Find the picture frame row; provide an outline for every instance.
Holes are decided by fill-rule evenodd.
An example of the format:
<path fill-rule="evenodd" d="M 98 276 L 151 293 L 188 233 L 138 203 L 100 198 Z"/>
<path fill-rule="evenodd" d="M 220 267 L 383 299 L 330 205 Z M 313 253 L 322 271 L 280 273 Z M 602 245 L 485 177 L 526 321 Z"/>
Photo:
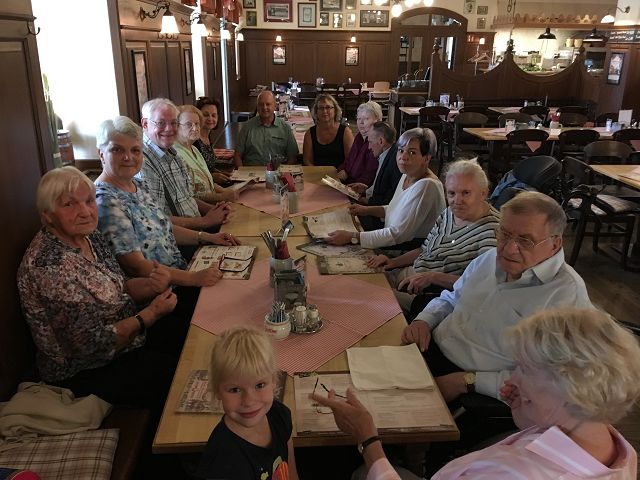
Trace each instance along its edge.
<path fill-rule="evenodd" d="M 321 11 L 319 15 L 319 26 L 323 26 L 337 28 L 355 28 L 357 16 L 356 12 L 350 12 L 342 13 Z M 359 26 L 371 28 L 385 28 L 389 26 L 390 14 L 389 10 L 362 10 L 359 12 L 360 18 Z M 291 3 L 275 3 L 265 2 L 264 22 L 292 22 Z M 298 3 L 298 28 L 315 28 L 318 17 L 317 14 L 317 3 Z M 248 27 L 257 26 L 257 11 L 246 10 L 246 23 Z"/>
<path fill-rule="evenodd" d="M 343 9 L 342 6 L 343 0 L 320 0 L 320 10 L 327 11 L 339 11 Z M 256 0 L 243 0 L 243 5 L 244 9 L 256 9 Z M 345 9 L 350 10 L 355 9 L 357 4 L 357 0 L 344 0 L 344 5 Z M 390 0 L 378 0 L 377 6 L 390 6 Z M 367 6 L 372 4 L 371 0 L 360 0 L 360 6 Z M 275 3 L 284 3 L 279 1 L 274 2 Z"/>
<path fill-rule="evenodd" d="M 287 61 L 287 45 L 277 44 L 279 45 L 272 45 L 272 63 L 275 65 L 286 65 Z M 345 66 L 359 66 L 359 46 L 349 46 L 345 48 Z"/>

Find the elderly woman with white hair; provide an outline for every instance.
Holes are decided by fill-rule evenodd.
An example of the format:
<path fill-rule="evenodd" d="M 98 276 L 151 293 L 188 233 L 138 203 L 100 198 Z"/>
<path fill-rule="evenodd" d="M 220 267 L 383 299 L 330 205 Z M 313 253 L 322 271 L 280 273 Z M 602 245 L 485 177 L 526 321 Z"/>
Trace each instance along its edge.
<path fill-rule="evenodd" d="M 433 132 L 429 129 L 416 128 L 404 132 L 398 140 L 397 163 L 402 176 L 399 181 L 392 199 L 388 205 L 376 206 L 350 205 L 349 210 L 352 215 L 372 215 L 385 220 L 383 228 L 366 232 L 351 232 L 344 230 L 338 230 L 330 233 L 327 242 L 335 245 L 356 244 L 360 243 L 364 248 L 375 248 L 400 245 L 418 238 L 425 238 L 446 206 L 442 183 L 429 167 L 430 162 L 437 149 L 437 141 Z"/>
<path fill-rule="evenodd" d="M 378 168 L 378 164 L 377 160 L 369 148 L 367 137 L 374 123 L 383 119 L 380 104 L 370 101 L 360 105 L 357 110 L 357 124 L 358 132 L 355 137 L 348 155 L 343 164 L 337 166 L 338 174 L 338 178 L 346 184 L 357 183 L 362 183 L 369 186 L 373 183 Z"/>
<path fill-rule="evenodd" d="M 37 365 L 40 377 L 48 383 L 71 389 L 78 396 L 94 394 L 109 402 L 149 407 L 158 421 L 172 379 L 181 345 L 176 345 L 173 354 L 168 351 L 170 342 L 180 342 L 175 332 L 190 323 L 175 317 L 176 296 L 169 287 L 170 275 L 164 267 L 155 264 L 143 278 L 126 278 L 103 236 L 96 230 L 98 219 L 94 183 L 75 167 L 62 167 L 49 172 L 42 177 L 37 190 L 37 206 L 43 225 L 26 251 L 18 271 L 18 285 L 24 314 L 37 349 Z"/>
<path fill-rule="evenodd" d="M 635 480 L 637 475 L 637 455 L 634 449 L 611 424 L 623 418 L 640 396 L 640 349 L 636 338 L 607 314 L 597 310 L 561 309 L 542 311 L 521 321 L 506 331 L 504 341 L 511 348 L 517 367 L 500 392 L 510 406 L 514 420 L 520 431 L 493 445 L 451 461 L 433 476 L 431 480 L 482 479 L 500 480 L 527 479 L 545 480 L 568 479 Z M 333 391 L 326 397 L 316 394 L 312 398 L 333 409 L 337 425 L 360 443 L 378 434 L 367 408 L 348 390 L 347 401 L 337 400 Z M 367 480 L 396 480 L 400 478 L 386 459 L 379 442 L 375 442 L 363 453 L 368 470 Z M 418 478 L 407 472 L 402 472 L 402 479 Z"/>
<path fill-rule="evenodd" d="M 496 232 L 499 222 L 499 212 L 486 201 L 488 193 L 488 180 L 485 173 L 475 160 L 460 160 L 450 164 L 446 172 L 445 191 L 449 206 L 440 215 L 421 247 L 394 258 L 383 255 L 374 256 L 369 262 L 370 267 L 383 267 L 389 271 L 388 277 L 401 306 L 408 312 L 416 295 L 420 295 L 421 304 L 437 296 L 445 289 L 451 290 L 454 284 L 469 263 L 481 254 L 496 246 Z"/>
<path fill-rule="evenodd" d="M 239 241 L 228 233 L 210 233 L 188 229 L 174 224 L 154 200 L 145 181 L 134 176 L 141 170 L 143 161 L 141 128 L 127 117 L 121 116 L 105 121 L 100 125 L 96 138 L 103 171 L 96 181 L 96 194 L 99 213 L 99 228 L 108 241 L 123 269 L 132 276 L 146 276 L 159 263 L 168 267 L 172 285 L 198 287 L 214 285 L 221 277 L 221 272 L 214 266 L 198 272 L 186 271 L 186 262 L 179 250 L 178 245 L 195 246 L 202 244 L 236 245 Z"/>

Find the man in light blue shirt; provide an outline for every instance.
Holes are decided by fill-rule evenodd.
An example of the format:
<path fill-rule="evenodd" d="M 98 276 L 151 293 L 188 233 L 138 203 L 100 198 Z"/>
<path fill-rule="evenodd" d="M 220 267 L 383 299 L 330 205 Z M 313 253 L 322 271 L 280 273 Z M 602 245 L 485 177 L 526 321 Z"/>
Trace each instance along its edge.
<path fill-rule="evenodd" d="M 455 283 L 453 292 L 445 291 L 430 303 L 402 333 L 403 343 L 416 343 L 423 352 L 445 400 L 449 403 L 461 394 L 474 391 L 497 398 L 499 389 L 515 367 L 515 363 L 504 341 L 503 334 L 506 328 L 542 309 L 562 307 L 592 308 L 583 279 L 565 261 L 562 246 L 562 236 L 566 223 L 566 217 L 561 207 L 551 197 L 535 192 L 523 192 L 502 206 L 500 226 L 497 233 L 497 246 L 474 260 Z"/>

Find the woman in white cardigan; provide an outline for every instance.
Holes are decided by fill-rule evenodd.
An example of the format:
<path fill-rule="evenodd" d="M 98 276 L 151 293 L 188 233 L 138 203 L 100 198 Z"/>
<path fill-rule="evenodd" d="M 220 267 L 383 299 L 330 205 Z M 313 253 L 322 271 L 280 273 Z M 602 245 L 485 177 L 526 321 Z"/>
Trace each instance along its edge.
<path fill-rule="evenodd" d="M 446 206 L 443 187 L 439 179 L 429 168 L 430 160 L 437 152 L 437 141 L 435 135 L 430 129 L 414 128 L 403 133 L 399 139 L 396 160 L 402 175 L 390 204 L 383 206 L 366 206 L 354 204 L 349 207 L 349 212 L 353 215 L 371 215 L 384 219 L 384 228 L 367 232 L 351 232 L 344 230 L 338 230 L 330 233 L 327 242 L 336 245 L 344 245 L 350 243 L 359 243 L 366 248 L 377 248 L 398 245 L 416 238 L 425 238 L 437 219 Z"/>

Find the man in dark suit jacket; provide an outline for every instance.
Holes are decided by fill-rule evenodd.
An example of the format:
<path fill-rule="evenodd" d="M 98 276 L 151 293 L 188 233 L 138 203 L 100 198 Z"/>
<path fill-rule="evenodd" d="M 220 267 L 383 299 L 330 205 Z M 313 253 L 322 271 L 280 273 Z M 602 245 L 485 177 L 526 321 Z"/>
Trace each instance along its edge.
<path fill-rule="evenodd" d="M 360 202 L 369 205 L 388 205 L 395 192 L 398 183 L 402 175 L 397 166 L 396 157 L 397 149 L 395 129 L 385 122 L 377 121 L 372 127 L 367 138 L 369 144 L 369 148 L 378 159 L 379 167 L 372 185 L 370 186 L 360 183 L 351 184 L 350 187 L 361 194 Z M 383 228 L 384 224 L 379 218 L 368 216 L 360 218 L 363 228 L 368 231 Z"/>

